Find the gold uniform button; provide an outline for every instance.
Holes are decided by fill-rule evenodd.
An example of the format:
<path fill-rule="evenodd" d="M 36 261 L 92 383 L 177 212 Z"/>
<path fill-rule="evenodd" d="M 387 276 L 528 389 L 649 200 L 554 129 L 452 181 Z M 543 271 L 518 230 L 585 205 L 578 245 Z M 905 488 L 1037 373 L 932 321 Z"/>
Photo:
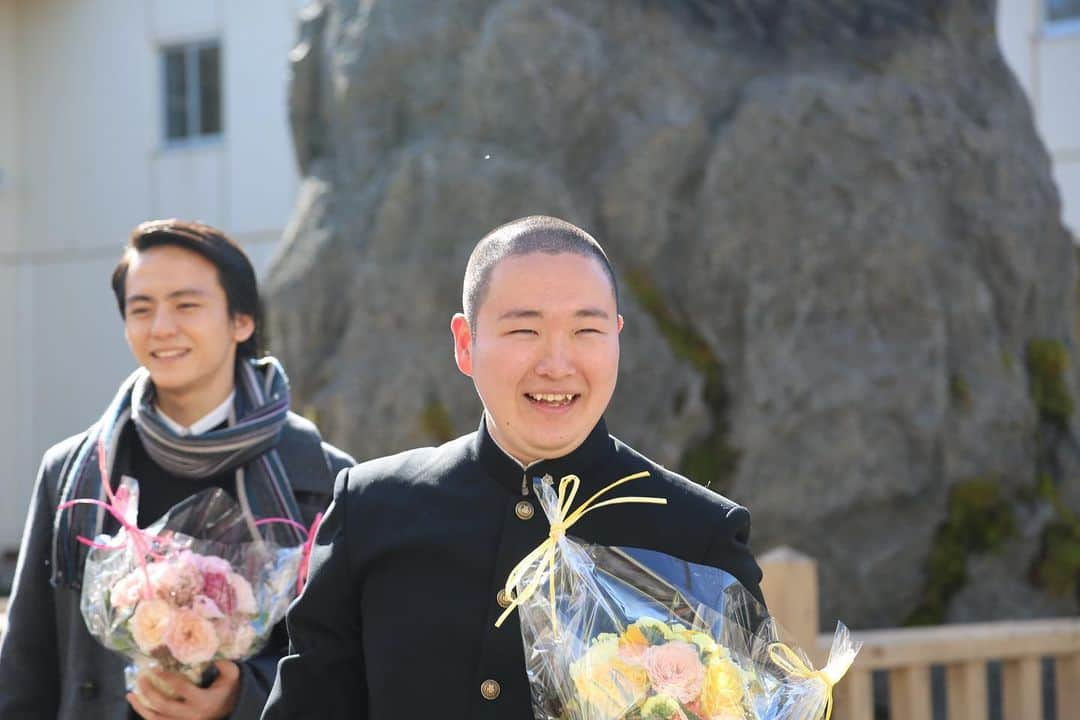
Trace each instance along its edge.
<path fill-rule="evenodd" d="M 528 520 L 532 518 L 534 514 L 534 509 L 531 503 L 523 500 L 517 503 L 515 507 L 515 513 L 520 520 Z"/>
<path fill-rule="evenodd" d="M 505 609 L 510 606 L 511 602 L 510 598 L 505 591 L 504 589 L 498 591 L 497 598 L 497 602 L 499 606 Z"/>
<path fill-rule="evenodd" d="M 501 690 L 500 684 L 496 681 L 492 679 L 488 679 L 483 682 L 480 687 L 481 694 L 486 700 L 493 701 L 499 697 Z"/>

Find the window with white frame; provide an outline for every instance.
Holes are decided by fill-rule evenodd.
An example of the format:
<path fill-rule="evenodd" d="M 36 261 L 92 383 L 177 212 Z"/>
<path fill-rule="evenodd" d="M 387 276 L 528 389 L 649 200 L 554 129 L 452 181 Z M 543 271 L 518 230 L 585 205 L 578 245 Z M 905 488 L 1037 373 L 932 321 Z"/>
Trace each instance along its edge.
<path fill-rule="evenodd" d="M 214 40 L 166 47 L 161 50 L 162 59 L 164 134 L 165 142 L 172 143 L 219 137 L 222 133 L 221 70 L 221 51 L 219 42 Z"/>
<path fill-rule="evenodd" d="M 1073 22 L 1080 22 L 1080 0 L 1046 0 L 1046 19 L 1048 23 L 1062 22 L 1066 21 Z"/>

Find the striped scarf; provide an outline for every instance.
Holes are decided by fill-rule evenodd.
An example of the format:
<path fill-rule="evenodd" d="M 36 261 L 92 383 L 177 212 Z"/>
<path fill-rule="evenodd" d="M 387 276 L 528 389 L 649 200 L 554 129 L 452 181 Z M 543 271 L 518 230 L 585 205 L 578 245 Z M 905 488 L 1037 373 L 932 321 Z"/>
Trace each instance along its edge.
<path fill-rule="evenodd" d="M 67 464 L 60 478 L 60 504 L 76 498 L 106 499 L 97 457 L 99 444 L 104 444 L 108 474 L 112 478 L 124 425 L 131 419 L 148 456 L 170 474 L 193 479 L 209 479 L 228 471 L 235 470 L 237 496 L 245 513 L 253 517 L 283 517 L 303 522 L 276 446 L 287 419 L 290 401 L 287 377 L 277 359 L 269 358 L 238 360 L 234 406 L 228 426 L 195 436 L 176 434 L 162 419 L 154 406 L 154 388 L 147 371 L 141 367 L 126 379 L 100 419 L 90 429 L 72 461 Z M 94 538 L 102 532 L 105 514 L 99 507 L 80 505 L 54 516 L 52 584 L 80 589 L 87 548 L 75 539 L 79 536 Z M 268 535 L 281 544 L 298 544 L 304 542 L 298 531 L 283 524 L 274 524 L 266 528 Z M 144 518 L 139 524 L 144 527 L 157 518 Z"/>

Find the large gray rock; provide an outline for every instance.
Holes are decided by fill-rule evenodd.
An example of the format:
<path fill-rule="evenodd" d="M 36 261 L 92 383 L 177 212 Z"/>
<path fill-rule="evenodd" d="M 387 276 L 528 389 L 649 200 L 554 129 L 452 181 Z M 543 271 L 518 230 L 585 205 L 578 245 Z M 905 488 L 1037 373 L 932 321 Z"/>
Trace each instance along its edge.
<path fill-rule="evenodd" d="M 912 3 L 877 0 L 681 0 L 321 1 L 306 9 L 294 53 L 291 116 L 303 184 L 295 214 L 268 281 L 272 346 L 290 370 L 298 405 L 314 413 L 328 435 L 361 458 L 432 442 L 476 427 L 480 408 L 468 381 L 454 370 L 448 322 L 460 302 L 461 275 L 470 247 L 485 231 L 512 217 L 547 212 L 580 223 L 606 245 L 622 278 L 625 317 L 622 375 L 608 424 L 624 439 L 752 507 L 757 549 L 788 543 L 822 560 L 823 614 L 863 626 L 895 624 L 909 616 L 926 594 L 928 556 L 948 518 L 950 488 L 974 478 L 993 480 L 1016 509 L 1015 530 L 997 554 L 971 554 L 966 587 L 949 597 L 948 618 L 967 619 L 1076 611 L 1076 599 L 1050 596 L 1028 581 L 1050 505 L 1031 498 L 1038 467 L 1050 465 L 1061 484 L 1080 464 L 1060 451 L 1073 435 L 1067 427 L 1052 447 L 1037 441 L 1041 417 L 1031 399 L 1024 355 L 1031 339 L 1054 339 L 1073 352 L 1075 270 L 1070 237 L 1060 223 L 1058 197 L 1024 97 L 997 50 L 990 0 Z M 993 596 L 1008 587 L 1010 602 Z"/>

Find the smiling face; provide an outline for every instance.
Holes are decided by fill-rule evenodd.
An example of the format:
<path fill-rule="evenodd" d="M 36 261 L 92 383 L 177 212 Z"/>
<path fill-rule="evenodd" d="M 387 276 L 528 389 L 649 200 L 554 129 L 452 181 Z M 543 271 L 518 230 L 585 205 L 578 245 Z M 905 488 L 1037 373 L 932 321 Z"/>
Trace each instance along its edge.
<path fill-rule="evenodd" d="M 251 316 L 243 314 L 230 315 L 226 295 L 214 265 L 197 253 L 172 245 L 161 245 L 135 253 L 129 264 L 125 282 L 125 337 L 137 361 L 150 372 L 161 410 L 178 422 L 191 424 L 222 403 L 234 387 L 234 367 L 238 344 L 251 336 L 255 326 Z"/>
<path fill-rule="evenodd" d="M 473 379 L 486 411 L 489 432 L 503 449 L 525 464 L 538 459 L 561 457 L 579 447 L 604 413 L 616 385 L 619 356 L 618 336 L 622 326 L 611 282 L 597 259 L 569 252 L 555 254 L 535 253 L 505 257 L 493 268 L 483 302 L 476 311 L 475 328 L 461 314 L 455 315 L 451 325 L 458 368 Z"/>

